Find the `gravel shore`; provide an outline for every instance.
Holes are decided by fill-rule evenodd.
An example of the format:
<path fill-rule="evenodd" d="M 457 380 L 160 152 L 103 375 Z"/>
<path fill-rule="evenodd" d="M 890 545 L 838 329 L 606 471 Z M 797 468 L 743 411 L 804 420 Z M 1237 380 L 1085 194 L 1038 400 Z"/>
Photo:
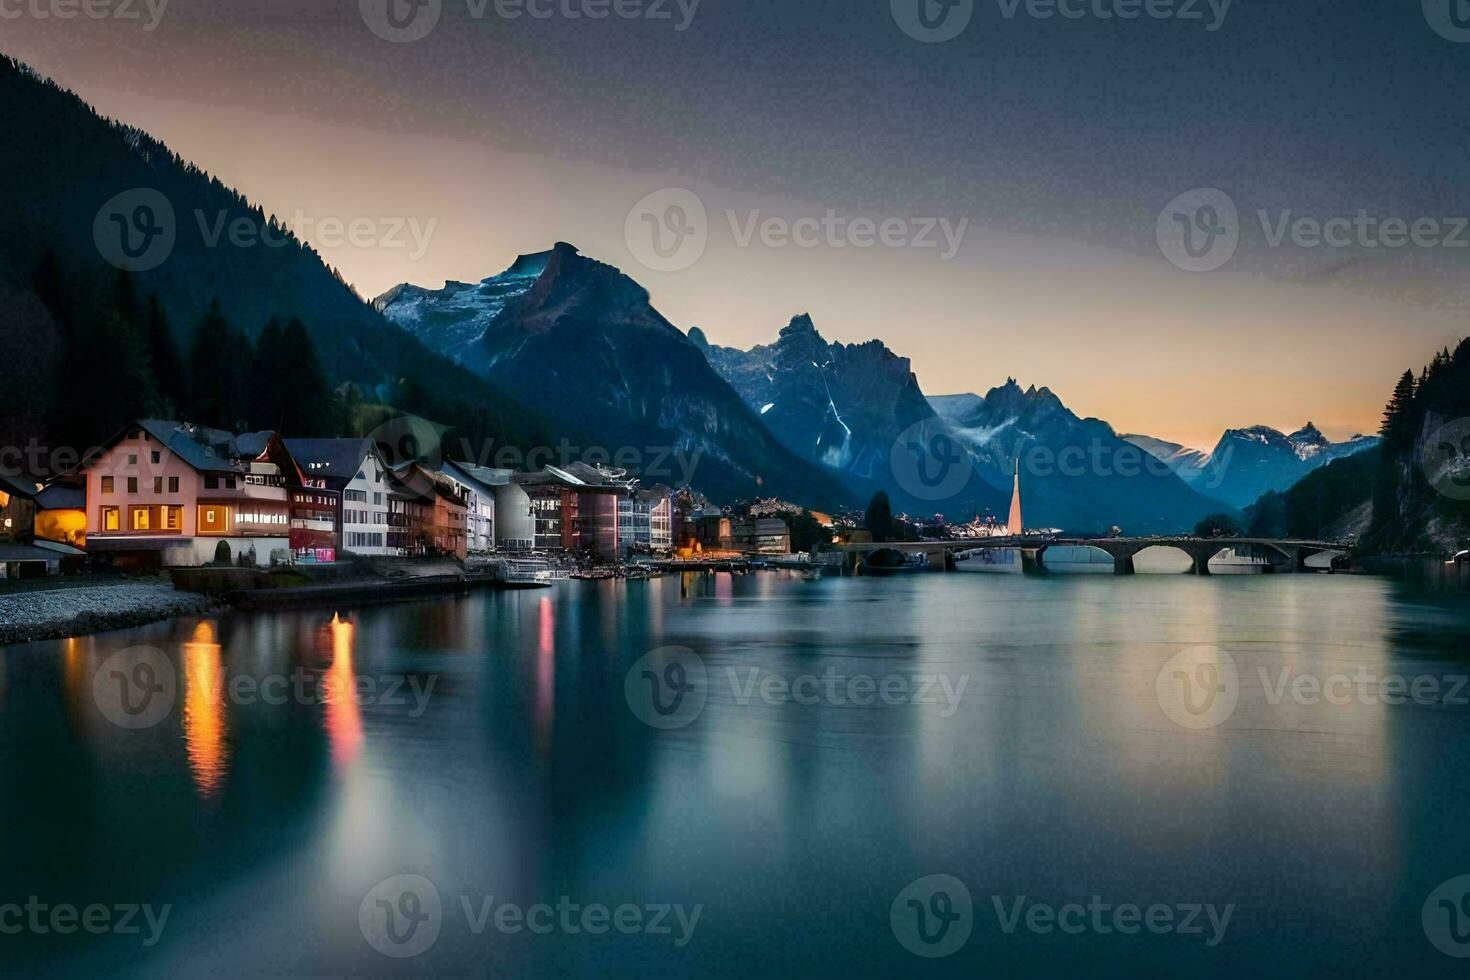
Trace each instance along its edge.
<path fill-rule="evenodd" d="M 217 608 L 218 602 L 202 595 L 175 591 L 170 583 L 159 581 L 141 581 L 0 595 L 0 645 L 86 634 L 142 625 L 178 616 L 203 614 Z"/>

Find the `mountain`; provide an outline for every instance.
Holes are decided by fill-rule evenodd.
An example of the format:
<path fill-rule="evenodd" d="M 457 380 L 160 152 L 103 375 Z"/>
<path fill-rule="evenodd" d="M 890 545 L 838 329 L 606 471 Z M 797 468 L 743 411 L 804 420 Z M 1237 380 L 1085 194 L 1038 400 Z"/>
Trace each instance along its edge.
<path fill-rule="evenodd" d="M 1254 536 L 1327 540 L 1356 540 L 1367 530 L 1372 518 L 1372 496 L 1375 479 L 1382 464 L 1381 446 L 1373 446 L 1356 454 L 1335 460 L 1313 471 L 1285 491 L 1269 491 L 1246 511 L 1248 533 Z"/>
<path fill-rule="evenodd" d="M 1144 450 L 1165 464 L 1188 485 L 1196 486 L 1208 477 L 1208 465 L 1211 457 L 1209 453 L 1174 443 L 1140 434 L 1121 434 L 1120 438 Z"/>
<path fill-rule="evenodd" d="M 1372 524 L 1361 544 L 1365 551 L 1387 554 L 1421 553 L 1447 558 L 1470 546 L 1470 340 L 1462 341 L 1453 353 L 1446 349 L 1435 356 L 1417 377 L 1409 370 L 1400 379 L 1385 410 L 1380 467 L 1373 488 Z"/>
<path fill-rule="evenodd" d="M 0 58 L 0 166 L 8 178 L 0 183 L 0 299 L 6 312 L 7 343 L 44 362 L 27 366 L 27 373 L 50 380 L 47 400 L 29 405 L 31 417 L 17 420 L 5 407 L 6 425 L 36 435 L 39 422 L 78 380 L 74 361 L 110 354 L 78 341 L 108 302 L 122 267 L 129 267 L 130 288 L 140 300 L 155 298 L 177 345 L 187 352 L 200 325 L 217 301 L 219 314 L 251 342 L 260 336 L 269 320 L 299 318 L 332 382 L 351 382 L 364 403 L 386 402 L 471 432 L 527 443 L 552 438 L 540 419 L 389 324 L 305 243 L 243 196 L 138 129 L 102 117 L 78 97 L 12 59 Z M 98 436 L 52 431 L 50 437 L 64 441 Z M 216 380 L 207 375 L 192 379 L 201 391 Z M 128 242 L 142 257 L 119 251 Z M 122 423 L 96 419 L 104 430 Z"/>
<path fill-rule="evenodd" d="M 1265 426 L 1226 430 L 1212 452 L 1205 454 L 1146 436 L 1129 435 L 1123 437 L 1166 463 L 1189 484 L 1204 494 L 1235 508 L 1248 507 L 1266 493 L 1284 491 L 1317 469 L 1336 460 L 1349 457 L 1378 445 L 1379 437 L 1359 435 L 1340 443 L 1330 442 L 1313 423 L 1308 422 L 1304 427 L 1290 434 Z"/>
<path fill-rule="evenodd" d="M 855 346 L 826 342 L 807 315 L 800 315 L 782 329 L 776 342 L 745 351 L 711 345 L 697 327 L 689 335 L 721 376 L 728 381 L 782 443 L 798 455 L 867 480 L 886 479 L 894 443 L 907 428 L 936 416 L 922 393 L 907 358 L 899 357 L 877 340 Z"/>
<path fill-rule="evenodd" d="M 1220 505 L 1187 486 L 1179 477 L 1118 436 L 1105 421 L 1079 418 L 1048 388 L 1022 389 L 1013 379 L 982 396 L 972 394 L 932 397 L 928 401 L 958 440 L 971 451 L 983 476 L 997 487 L 1008 487 L 1019 461 L 1026 526 L 1055 527 L 1075 533 L 1105 532 L 1115 524 L 1131 535 L 1184 532 Z"/>
<path fill-rule="evenodd" d="M 673 482 L 688 479 L 705 492 L 726 500 L 768 493 L 815 505 L 847 502 L 854 496 L 838 476 L 784 448 L 734 389 L 711 367 L 701 349 L 652 307 L 648 291 L 616 268 L 584 256 L 570 244 L 558 243 L 549 251 L 519 257 L 510 268 L 477 284 L 450 282 L 437 291 L 403 283 L 377 298 L 374 307 L 408 334 L 525 403 L 541 406 L 550 418 L 600 445 L 616 462 L 619 449 L 628 468 L 648 478 Z M 686 474 L 670 451 L 696 463 L 697 473 Z"/>
<path fill-rule="evenodd" d="M 911 444 L 947 434 L 947 429 L 928 403 L 908 361 L 875 339 L 858 345 L 826 341 L 807 314 L 793 318 L 773 344 L 756 346 L 748 350 L 712 345 L 698 327 L 690 329 L 689 338 L 787 450 L 837 473 L 863 497 L 882 488 L 900 509 L 924 515 L 936 511 L 967 515 L 1002 509 L 1007 499 L 994 485 L 964 475 L 953 485 L 927 487 L 919 480 L 916 461 L 906 454 Z"/>

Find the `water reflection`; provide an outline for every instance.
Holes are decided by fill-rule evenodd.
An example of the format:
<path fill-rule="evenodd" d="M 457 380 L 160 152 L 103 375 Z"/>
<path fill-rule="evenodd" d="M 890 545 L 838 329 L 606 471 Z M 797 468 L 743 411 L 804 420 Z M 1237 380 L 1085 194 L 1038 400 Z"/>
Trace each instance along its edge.
<path fill-rule="evenodd" d="M 1238 578 L 967 575 L 823 579 L 769 573 L 740 577 L 701 575 L 639 583 L 570 583 L 546 594 L 497 593 L 357 611 L 350 621 L 317 613 L 243 616 L 0 652 L 21 724 L 0 727 L 0 756 L 14 803 L 0 797 L 2 824 L 28 846 L 23 891 L 57 881 L 56 862 L 73 861 L 63 892 L 168 898 L 206 881 L 209 896 L 179 910 L 166 947 L 137 953 L 155 975 L 365 974 L 383 969 L 358 932 L 358 903 L 386 876 L 419 872 L 437 884 L 451 913 L 462 895 L 554 900 L 709 903 L 696 941 L 683 951 L 630 935 L 542 941 L 446 929 L 417 972 L 578 976 L 719 974 L 742 949 L 742 969 L 782 975 L 814 955 L 812 974 L 885 977 L 913 969 L 887 927 L 888 902 L 907 881 L 940 870 L 966 880 L 987 912 L 991 895 L 1240 903 L 1228 943 L 1205 962 L 1180 938 L 1001 935 L 994 924 L 932 975 L 972 976 L 987 943 L 1003 944 L 1019 975 L 1187 973 L 1426 971 L 1418 905 L 1451 868 L 1470 868 L 1470 845 L 1459 831 L 1470 793 L 1452 774 L 1470 763 L 1470 711 L 1452 704 L 1300 702 L 1289 694 L 1298 675 L 1463 675 L 1470 616 L 1462 604 L 1432 604 L 1369 579 L 1296 576 Z M 185 712 L 154 729 L 126 734 L 104 721 L 68 726 L 54 700 L 58 689 L 86 703 L 99 659 L 138 642 L 178 657 Z M 644 725 L 625 704 L 624 673 L 639 656 L 672 644 L 702 656 L 712 681 L 703 714 L 685 728 L 663 731 Z M 1240 670 L 1239 707 L 1215 729 L 1186 730 L 1169 721 L 1157 694 L 1158 672 L 1176 652 L 1205 644 L 1229 653 Z M 928 697 L 860 706 L 845 696 L 762 695 L 757 680 L 827 675 L 945 680 L 964 696 L 946 711 L 942 686 Z M 225 663 L 232 673 L 283 674 L 300 665 L 321 683 L 307 702 L 219 704 Z M 383 675 L 437 678 L 432 703 L 358 701 L 354 686 Z M 1292 941 L 1304 934 L 1371 937 L 1371 943 L 1306 947 Z"/>
<path fill-rule="evenodd" d="M 221 651 L 212 621 L 202 621 L 196 625 L 192 637 L 182 647 L 186 691 L 183 720 L 185 741 L 190 770 L 198 793 L 206 801 L 215 800 L 227 773 L 226 721 L 223 702 L 224 686 L 222 674 Z"/>
<path fill-rule="evenodd" d="M 363 738 L 362 720 L 355 687 L 356 681 L 353 661 L 355 625 L 335 614 L 326 628 L 330 633 L 332 661 L 323 679 L 324 723 L 330 742 L 333 761 L 338 768 L 344 767 L 357 757 Z"/>
<path fill-rule="evenodd" d="M 534 726 L 536 751 L 544 759 L 549 753 L 554 722 L 555 622 L 553 605 L 550 597 L 544 596 L 539 600 L 538 613 L 538 641 L 535 683 L 535 705 Z"/>

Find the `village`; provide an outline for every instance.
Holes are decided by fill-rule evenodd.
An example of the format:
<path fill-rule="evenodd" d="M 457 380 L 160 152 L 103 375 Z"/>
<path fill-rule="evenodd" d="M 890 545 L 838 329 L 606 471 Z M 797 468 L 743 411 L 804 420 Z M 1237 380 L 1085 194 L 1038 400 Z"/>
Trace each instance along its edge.
<path fill-rule="evenodd" d="M 696 492 L 659 485 L 645 488 L 623 471 L 576 462 L 523 473 L 451 461 L 393 460 L 373 438 L 296 439 L 273 432 L 234 433 L 181 422 L 145 419 L 130 424 L 62 475 L 43 482 L 0 471 L 0 579 L 29 579 L 97 568 L 133 573 L 208 566 L 256 568 L 334 564 L 347 559 L 445 559 L 463 562 L 495 556 L 551 556 L 587 567 L 616 567 L 635 558 L 786 556 L 793 550 L 787 520 L 752 507 L 744 516 L 711 505 Z"/>

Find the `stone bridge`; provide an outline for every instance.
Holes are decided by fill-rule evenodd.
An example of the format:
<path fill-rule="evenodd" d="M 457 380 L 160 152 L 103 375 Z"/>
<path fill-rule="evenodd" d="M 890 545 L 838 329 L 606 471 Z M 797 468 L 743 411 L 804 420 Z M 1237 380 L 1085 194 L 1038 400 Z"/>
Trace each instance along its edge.
<path fill-rule="evenodd" d="M 832 546 L 835 550 L 846 553 L 854 563 L 877 550 L 892 549 L 908 554 L 925 553 L 936 568 L 950 568 L 948 557 L 955 552 L 995 549 L 1014 549 L 1021 552 L 1024 572 L 1035 573 L 1045 572 L 1044 555 L 1048 549 L 1056 547 L 1093 548 L 1104 552 L 1113 558 L 1115 574 L 1134 575 L 1136 555 L 1150 548 L 1172 548 L 1190 556 L 1193 574 L 1209 575 L 1208 561 L 1225 549 L 1274 552 L 1282 558 L 1263 567 L 1265 571 L 1308 572 L 1307 559 L 1323 552 L 1346 552 L 1347 546 L 1337 542 L 1239 537 L 1226 538 L 1172 537 L 1135 538 L 1079 538 L 1023 536 L 896 543 L 851 543 Z"/>

